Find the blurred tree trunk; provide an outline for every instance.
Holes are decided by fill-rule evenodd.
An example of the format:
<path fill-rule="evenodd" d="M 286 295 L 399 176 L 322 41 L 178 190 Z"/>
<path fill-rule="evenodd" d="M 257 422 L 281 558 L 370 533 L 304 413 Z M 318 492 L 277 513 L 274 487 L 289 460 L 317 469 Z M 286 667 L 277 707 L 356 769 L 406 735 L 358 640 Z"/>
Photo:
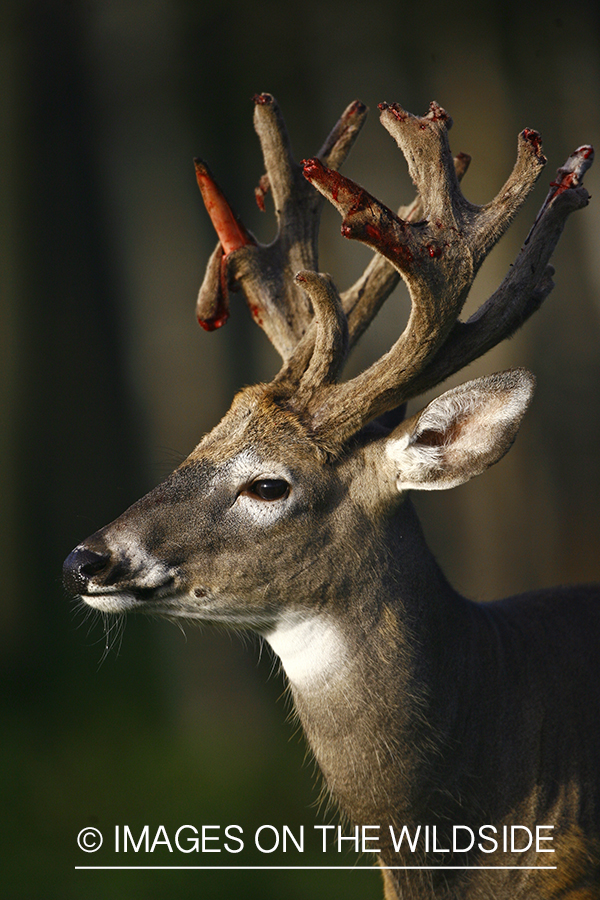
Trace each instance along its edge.
<path fill-rule="evenodd" d="M 6 499 L 1 508 L 3 534 L 8 535 L 3 598 L 12 660 L 20 674 L 14 682 L 22 687 L 53 671 L 69 640 L 73 614 L 62 594 L 60 565 L 65 553 L 85 533 L 102 525 L 120 505 L 131 502 L 144 487 L 144 455 L 139 418 L 133 405 L 123 359 L 122 321 L 123 293 L 111 257 L 104 204 L 99 185 L 89 75 L 81 50 L 76 4 L 48 3 L 14 9 L 4 41 L 11 48 L 9 80 L 19 93 L 7 91 L 12 139 L 3 171 L 7 175 L 5 207 L 9 206 L 9 232 L 3 248 L 9 254 L 2 318 L 5 346 L 2 408 L 3 432 L 1 480 Z"/>

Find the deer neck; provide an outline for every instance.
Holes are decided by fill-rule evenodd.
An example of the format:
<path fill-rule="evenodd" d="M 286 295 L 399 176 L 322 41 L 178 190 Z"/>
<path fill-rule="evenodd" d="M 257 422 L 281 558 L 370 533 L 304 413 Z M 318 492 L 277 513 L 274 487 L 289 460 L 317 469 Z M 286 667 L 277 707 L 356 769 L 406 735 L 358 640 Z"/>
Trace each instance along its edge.
<path fill-rule="evenodd" d="M 438 756 L 432 735 L 447 734 L 452 730 L 451 704 L 444 701 L 448 694 L 449 656 L 458 641 L 464 643 L 475 607 L 452 590 L 430 553 L 411 505 L 406 502 L 386 527 L 386 535 L 372 533 L 359 543 L 352 569 L 336 564 L 335 553 L 330 558 L 330 578 L 327 597 L 320 598 L 318 609 L 313 615 L 300 608 L 290 614 L 266 637 L 281 660 L 289 680 L 295 706 L 312 749 L 332 794 L 354 823 L 368 825 L 389 822 L 429 821 L 423 799 L 437 774 L 431 771 L 431 760 Z M 353 587 L 351 606 L 345 588 L 350 578 Z M 453 691 L 461 690 L 452 673 Z"/>

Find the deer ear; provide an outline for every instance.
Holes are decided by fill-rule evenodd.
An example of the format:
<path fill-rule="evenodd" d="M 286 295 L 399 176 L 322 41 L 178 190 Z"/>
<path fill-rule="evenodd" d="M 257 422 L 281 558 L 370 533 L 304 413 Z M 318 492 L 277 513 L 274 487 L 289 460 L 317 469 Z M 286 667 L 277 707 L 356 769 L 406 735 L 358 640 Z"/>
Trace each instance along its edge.
<path fill-rule="evenodd" d="M 533 392 L 535 381 L 530 373 L 521 368 L 468 382 L 445 393 L 430 403 L 426 408 L 393 431 L 386 440 L 386 454 L 394 466 L 397 490 L 402 491 L 409 489 L 436 490 L 454 487 L 481 473 L 501 458 L 510 448 Z"/>

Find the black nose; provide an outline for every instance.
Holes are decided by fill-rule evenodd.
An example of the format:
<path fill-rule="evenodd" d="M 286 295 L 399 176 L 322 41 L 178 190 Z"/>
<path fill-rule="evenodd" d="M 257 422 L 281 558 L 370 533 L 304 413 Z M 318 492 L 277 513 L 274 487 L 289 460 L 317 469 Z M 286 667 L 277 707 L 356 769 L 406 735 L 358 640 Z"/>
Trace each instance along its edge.
<path fill-rule="evenodd" d="M 73 595 L 85 593 L 91 577 L 105 569 L 110 559 L 110 554 L 98 552 L 83 546 L 78 546 L 68 556 L 63 566 L 63 582 L 66 590 Z"/>

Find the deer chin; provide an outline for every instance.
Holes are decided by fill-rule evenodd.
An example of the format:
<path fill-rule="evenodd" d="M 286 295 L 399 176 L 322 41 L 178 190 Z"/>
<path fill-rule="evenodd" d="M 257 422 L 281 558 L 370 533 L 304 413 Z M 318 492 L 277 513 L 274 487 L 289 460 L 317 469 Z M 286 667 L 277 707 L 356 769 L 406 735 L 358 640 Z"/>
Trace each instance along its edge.
<path fill-rule="evenodd" d="M 147 601 L 141 600 L 132 593 L 126 592 L 104 592 L 100 593 L 88 593 L 79 595 L 80 599 L 88 606 L 103 613 L 110 613 L 115 614 L 135 611 L 136 609 L 140 609 L 146 605 Z"/>
<path fill-rule="evenodd" d="M 112 585 L 96 585 L 91 582 L 88 586 L 88 590 L 79 594 L 80 599 L 87 605 L 104 613 L 120 613 L 133 611 L 156 612 L 157 607 L 174 595 L 174 579 L 170 577 L 155 585 L 143 585 L 131 584 L 122 588 Z"/>
<path fill-rule="evenodd" d="M 202 588 L 177 587 L 171 582 L 155 588 L 134 588 L 119 590 L 104 586 L 79 595 L 80 599 L 88 606 L 102 613 L 115 614 L 134 612 L 167 618 L 185 619 L 224 624 L 234 628 L 246 629 L 250 628 L 261 633 L 266 633 L 274 628 L 276 617 L 272 611 L 258 609 L 252 610 L 240 603 L 239 599 L 217 597 L 206 589 Z"/>

